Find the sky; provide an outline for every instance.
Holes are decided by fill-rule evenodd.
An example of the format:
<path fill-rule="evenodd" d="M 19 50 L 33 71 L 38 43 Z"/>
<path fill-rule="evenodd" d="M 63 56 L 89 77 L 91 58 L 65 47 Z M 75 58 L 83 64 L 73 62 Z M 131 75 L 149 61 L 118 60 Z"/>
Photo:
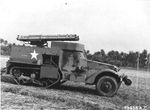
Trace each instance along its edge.
<path fill-rule="evenodd" d="M 90 51 L 92 53 L 103 49 L 107 52 L 111 50 L 116 50 L 121 52 L 138 51 L 142 52 L 142 50 L 147 49 L 150 53 L 150 0 L 0 0 L 0 38 L 7 40 L 12 43 L 12 42 L 19 43 L 16 39 L 17 35 L 25 35 L 38 34 L 42 35 L 65 34 L 75 34 L 79 35 L 80 39 L 79 43 L 83 43 L 85 45 L 85 49 Z"/>

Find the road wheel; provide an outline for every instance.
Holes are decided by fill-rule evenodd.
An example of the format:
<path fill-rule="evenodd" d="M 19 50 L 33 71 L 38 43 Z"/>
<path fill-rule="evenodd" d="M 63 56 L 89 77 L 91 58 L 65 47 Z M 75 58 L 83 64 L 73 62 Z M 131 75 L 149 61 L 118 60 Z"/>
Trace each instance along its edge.
<path fill-rule="evenodd" d="M 99 95 L 108 96 L 106 97 L 111 97 L 115 95 L 118 89 L 118 85 L 115 79 L 116 78 L 114 78 L 110 76 L 104 76 L 102 77 L 97 81 L 96 88 L 99 94 Z"/>
<path fill-rule="evenodd" d="M 15 78 L 19 78 L 21 76 L 21 72 L 19 68 L 12 67 L 10 70 L 10 74 L 12 74 Z"/>

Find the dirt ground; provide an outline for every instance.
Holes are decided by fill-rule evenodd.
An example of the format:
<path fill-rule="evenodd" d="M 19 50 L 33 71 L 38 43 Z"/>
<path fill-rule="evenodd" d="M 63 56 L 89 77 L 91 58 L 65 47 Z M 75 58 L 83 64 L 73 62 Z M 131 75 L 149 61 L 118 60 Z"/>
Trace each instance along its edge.
<path fill-rule="evenodd" d="M 30 86 L 26 86 L 14 84 L 13 85 L 14 81 L 9 77 L 5 75 L 1 77 L 1 108 L 6 110 L 10 110 L 15 109 L 13 110 L 19 109 L 17 110 L 24 109 L 22 110 L 31 109 L 38 110 L 36 109 L 43 110 L 47 109 L 50 110 L 71 110 L 75 109 L 80 110 L 123 110 L 125 106 L 139 106 L 143 107 L 146 106 L 148 110 L 150 109 L 150 86 L 147 88 L 145 88 L 145 81 L 146 80 L 141 78 L 140 81 L 138 88 L 136 88 L 136 84 L 132 84 L 134 85 L 128 87 L 123 84 L 122 85 L 117 94 L 113 97 L 108 97 L 98 96 L 95 90 L 95 86 L 89 86 L 79 83 L 78 84 L 71 82 L 64 83 L 64 84 L 58 87 L 54 87 L 50 89 L 41 88 L 41 87 Z M 132 80 L 136 80 L 133 76 Z M 150 81 L 147 79 L 149 81 L 147 81 L 150 85 Z"/>
<path fill-rule="evenodd" d="M 145 72 L 141 71 L 136 74 L 135 75 L 136 71 L 132 70 L 123 70 L 119 71 L 129 75 L 129 79 L 130 77 L 134 83 L 130 86 L 127 86 L 123 84 L 121 86 L 117 94 L 113 97 L 106 97 L 97 95 L 97 92 L 95 91 L 95 87 L 93 86 L 84 85 L 83 83 L 79 83 L 67 82 L 60 86 L 51 88 L 52 89 L 47 89 L 40 87 L 33 86 L 17 85 L 12 78 L 6 75 L 2 75 L 1 78 L 1 109 L 4 110 L 128 110 L 124 108 L 127 107 L 143 107 L 143 110 L 150 110 L 150 74 Z"/>

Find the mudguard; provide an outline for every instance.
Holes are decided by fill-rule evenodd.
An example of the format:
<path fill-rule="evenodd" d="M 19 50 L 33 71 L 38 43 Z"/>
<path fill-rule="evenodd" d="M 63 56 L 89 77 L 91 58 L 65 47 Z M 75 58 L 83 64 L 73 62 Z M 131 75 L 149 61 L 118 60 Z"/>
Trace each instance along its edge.
<path fill-rule="evenodd" d="M 114 76 L 112 75 L 117 76 L 118 76 L 119 79 L 119 75 L 117 74 L 118 73 L 113 70 L 109 69 L 102 69 L 104 70 L 100 70 L 91 75 L 86 77 L 85 82 L 87 84 L 94 84 L 95 81 L 98 76 L 100 75 L 104 76 L 102 75 L 109 75 Z"/>

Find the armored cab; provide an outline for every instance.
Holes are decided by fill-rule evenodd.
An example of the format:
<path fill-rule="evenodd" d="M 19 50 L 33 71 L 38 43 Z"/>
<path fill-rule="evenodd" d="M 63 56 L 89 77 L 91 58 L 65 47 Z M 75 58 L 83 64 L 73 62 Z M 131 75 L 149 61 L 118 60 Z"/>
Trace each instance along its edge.
<path fill-rule="evenodd" d="M 130 85 L 132 81 L 128 79 L 127 76 L 121 75 L 118 74 L 119 69 L 115 66 L 113 65 L 100 62 L 92 61 L 87 59 L 83 44 L 68 42 L 65 41 L 78 41 L 79 37 L 78 36 L 74 34 L 75 35 L 44 35 L 46 36 L 39 35 L 19 36 L 18 35 L 17 40 L 30 44 L 29 46 L 24 45 L 22 46 L 12 46 L 10 58 L 8 62 L 7 63 L 7 73 L 12 75 L 16 80 L 19 84 L 33 83 L 37 84 L 41 86 L 49 87 L 60 84 L 66 81 L 83 82 L 86 84 L 95 85 L 97 90 L 100 95 L 109 96 L 113 96 L 117 91 L 122 81 L 124 81 L 126 85 Z M 51 47 L 48 47 L 48 41 L 52 41 L 51 43 Z"/>

